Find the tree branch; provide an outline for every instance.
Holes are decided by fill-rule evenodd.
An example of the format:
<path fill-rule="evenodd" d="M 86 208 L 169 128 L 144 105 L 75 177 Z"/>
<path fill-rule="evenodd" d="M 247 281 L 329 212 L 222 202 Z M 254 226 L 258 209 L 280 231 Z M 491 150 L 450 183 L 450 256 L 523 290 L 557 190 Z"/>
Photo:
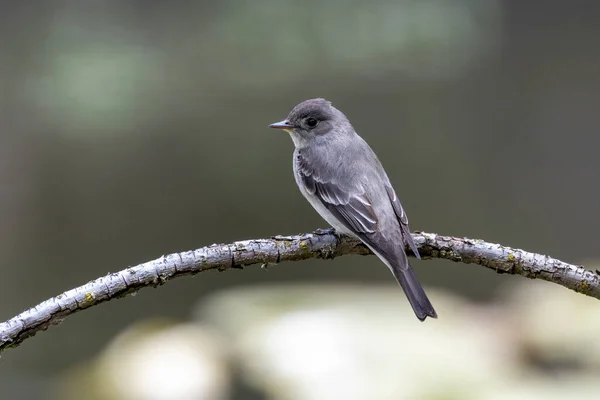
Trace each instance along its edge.
<path fill-rule="evenodd" d="M 0 352 L 10 347 L 16 347 L 24 340 L 53 325 L 57 325 L 70 315 L 98 304 L 134 293 L 145 287 L 156 287 L 171 279 L 210 270 L 222 271 L 254 264 L 275 264 L 285 261 L 296 261 L 314 258 L 332 259 L 339 256 L 350 254 L 367 255 L 371 252 L 357 240 L 328 233 L 320 234 L 315 233 L 293 236 L 279 236 L 268 239 L 249 240 L 222 245 L 214 245 L 191 251 L 170 254 L 148 262 L 102 277 L 43 302 L 7 321 L 0 324 Z M 500 273 L 516 274 L 535 279 L 543 279 L 595 298 L 600 299 L 600 275 L 579 266 L 568 264 L 544 255 L 536 254 L 478 240 L 443 236 L 426 233 L 414 233 L 413 237 L 423 259 L 438 258 L 470 264 L 478 264 Z"/>

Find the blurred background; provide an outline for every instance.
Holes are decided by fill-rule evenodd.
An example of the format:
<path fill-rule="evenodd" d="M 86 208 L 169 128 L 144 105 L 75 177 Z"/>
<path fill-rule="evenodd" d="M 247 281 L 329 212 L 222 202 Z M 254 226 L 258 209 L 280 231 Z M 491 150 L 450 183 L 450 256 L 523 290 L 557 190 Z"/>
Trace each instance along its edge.
<path fill-rule="evenodd" d="M 600 3 L 592 1 L 444 0 L 364 1 L 208 1 L 186 2 L 40 0 L 2 4 L 0 31 L 0 320 L 6 320 L 43 300 L 105 274 L 170 253 L 223 242 L 305 232 L 326 226 L 294 186 L 291 162 L 293 146 L 287 134 L 267 129 L 268 124 L 283 119 L 295 104 L 307 98 L 325 97 L 342 110 L 379 155 L 409 215 L 413 230 L 483 239 L 548 255 L 593 269 L 598 266 L 599 187 Z M 548 283 L 495 274 L 480 267 L 437 261 L 412 262 L 441 318 L 420 324 L 388 271 L 375 257 L 345 257 L 332 261 L 317 260 L 186 278 L 84 311 L 0 357 L 0 386 L 6 399 L 358 399 L 477 399 L 594 398 L 600 389 L 600 312 L 597 301 Z"/>

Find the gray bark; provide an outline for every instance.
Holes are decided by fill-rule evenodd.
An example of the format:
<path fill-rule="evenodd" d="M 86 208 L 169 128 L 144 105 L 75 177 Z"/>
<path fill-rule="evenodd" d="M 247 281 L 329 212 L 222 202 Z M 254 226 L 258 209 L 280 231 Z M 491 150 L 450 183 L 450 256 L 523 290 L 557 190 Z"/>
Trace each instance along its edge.
<path fill-rule="evenodd" d="M 332 259 L 347 254 L 365 255 L 372 254 L 361 242 L 344 236 L 340 237 L 330 233 L 314 233 L 292 236 L 277 236 L 270 239 L 261 239 L 242 241 L 229 244 L 213 245 L 195 250 L 166 255 L 154 260 L 102 277 L 49 299 L 0 324 L 0 352 L 8 348 L 18 346 L 22 341 L 51 326 L 59 324 L 69 315 L 110 300 L 132 294 L 145 287 L 157 287 L 176 277 L 195 274 L 209 270 L 221 271 L 257 264 L 261 265 L 276 264 L 286 261 L 296 261 L 314 258 Z M 577 292 L 600 299 L 600 275 L 576 265 L 568 264 L 550 257 L 479 240 L 442 236 L 435 234 L 416 232 L 413 237 L 423 259 L 439 258 L 469 264 L 477 264 L 501 273 L 515 274 L 534 279 L 540 279 L 555 283 Z M 408 255 L 413 254 L 407 249 Z"/>

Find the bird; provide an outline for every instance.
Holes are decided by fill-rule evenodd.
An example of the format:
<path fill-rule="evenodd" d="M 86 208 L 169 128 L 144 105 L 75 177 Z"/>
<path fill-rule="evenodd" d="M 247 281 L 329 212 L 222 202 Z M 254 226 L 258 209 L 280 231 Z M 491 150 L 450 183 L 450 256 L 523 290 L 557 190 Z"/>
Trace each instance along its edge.
<path fill-rule="evenodd" d="M 405 248 L 406 243 L 418 259 L 421 257 L 410 233 L 407 216 L 378 157 L 364 139 L 357 134 L 347 117 L 324 98 L 315 98 L 301 102 L 292 109 L 285 120 L 271 124 L 270 128 L 279 129 L 289 133 L 294 144 L 293 167 L 294 176 L 301 193 L 328 224 L 338 233 L 358 239 L 368 247 L 390 270 L 403 290 L 418 319 L 423 322 L 427 317 L 437 318 L 437 314 L 433 307 L 408 260 Z"/>

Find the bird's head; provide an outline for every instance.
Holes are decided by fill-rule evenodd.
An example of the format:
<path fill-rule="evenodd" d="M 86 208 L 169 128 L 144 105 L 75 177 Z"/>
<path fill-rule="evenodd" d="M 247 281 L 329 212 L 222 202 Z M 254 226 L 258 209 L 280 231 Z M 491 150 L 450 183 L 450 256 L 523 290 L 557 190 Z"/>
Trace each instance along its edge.
<path fill-rule="evenodd" d="M 352 132 L 352 128 L 346 116 L 340 111 L 331 105 L 331 102 L 321 98 L 316 98 L 301 102 L 293 108 L 285 120 L 269 125 L 272 128 L 285 130 L 290 134 L 296 147 L 303 147 L 317 141 L 330 139 L 332 135 L 341 135 Z"/>

